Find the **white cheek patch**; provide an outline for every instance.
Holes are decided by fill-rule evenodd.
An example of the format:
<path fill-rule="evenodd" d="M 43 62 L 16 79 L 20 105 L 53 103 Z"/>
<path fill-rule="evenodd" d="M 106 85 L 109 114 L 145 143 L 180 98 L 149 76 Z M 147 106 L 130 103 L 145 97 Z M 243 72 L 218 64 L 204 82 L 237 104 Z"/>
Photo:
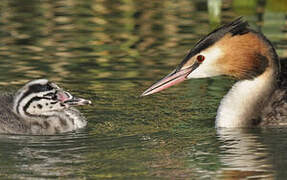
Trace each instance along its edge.
<path fill-rule="evenodd" d="M 61 110 L 65 108 L 65 106 L 62 106 L 59 102 L 53 103 L 55 102 L 47 99 L 40 99 L 42 100 L 38 100 L 31 102 L 29 106 L 26 110 L 27 113 L 34 115 L 44 115 L 45 113 L 50 111 Z"/>
<path fill-rule="evenodd" d="M 217 62 L 217 60 L 221 58 L 223 54 L 222 50 L 218 47 L 212 47 L 214 48 L 209 48 L 206 50 L 198 54 L 205 56 L 205 60 L 200 64 L 198 68 L 197 68 L 187 76 L 188 79 L 195 78 L 201 78 L 217 76 L 222 74 L 220 67 L 218 67 Z"/>
<path fill-rule="evenodd" d="M 25 116 L 25 113 L 23 109 L 28 103 L 31 99 L 35 97 L 35 94 L 31 94 L 25 97 L 25 98 L 21 100 L 21 97 L 16 98 L 13 103 L 14 103 L 14 107 L 13 108 L 15 113 L 20 114 L 23 116 Z M 50 92 L 55 92 L 53 91 L 48 91 L 46 92 L 38 92 L 37 95 L 38 97 L 42 97 L 46 94 Z M 46 99 L 40 99 L 43 100 L 49 101 Z"/>

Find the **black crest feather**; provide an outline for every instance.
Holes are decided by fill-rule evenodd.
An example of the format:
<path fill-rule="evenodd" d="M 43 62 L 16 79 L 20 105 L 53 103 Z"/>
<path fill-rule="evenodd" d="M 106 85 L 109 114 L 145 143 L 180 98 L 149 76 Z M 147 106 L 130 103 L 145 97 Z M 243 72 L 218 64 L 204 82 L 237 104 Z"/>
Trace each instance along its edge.
<path fill-rule="evenodd" d="M 197 54 L 201 51 L 211 46 L 212 45 L 228 33 L 231 33 L 232 36 L 238 35 L 242 35 L 249 32 L 250 30 L 248 27 L 248 23 L 241 18 L 243 17 L 239 17 L 233 21 L 218 28 L 214 30 L 204 37 L 198 42 L 196 43 L 194 47 L 179 65 L 176 70 L 180 70 L 183 65 L 193 56 Z"/>

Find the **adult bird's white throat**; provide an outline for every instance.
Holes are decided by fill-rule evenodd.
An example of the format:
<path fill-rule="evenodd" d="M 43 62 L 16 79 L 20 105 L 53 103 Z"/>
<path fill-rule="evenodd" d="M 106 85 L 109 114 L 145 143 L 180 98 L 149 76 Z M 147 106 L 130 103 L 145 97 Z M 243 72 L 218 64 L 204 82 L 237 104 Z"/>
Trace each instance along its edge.
<path fill-rule="evenodd" d="M 206 78 L 221 75 L 225 75 L 233 77 L 238 80 L 224 97 L 221 102 L 217 112 L 216 121 L 216 127 L 245 127 L 256 126 L 279 125 L 287 125 L 287 93 L 285 89 L 285 73 L 280 71 L 280 64 L 278 56 L 270 41 L 261 33 L 249 28 L 248 23 L 240 18 L 238 18 L 230 23 L 222 26 L 216 29 L 201 39 L 187 55 L 174 71 L 153 85 L 141 95 L 144 96 L 155 93 L 188 79 L 197 78 Z"/>

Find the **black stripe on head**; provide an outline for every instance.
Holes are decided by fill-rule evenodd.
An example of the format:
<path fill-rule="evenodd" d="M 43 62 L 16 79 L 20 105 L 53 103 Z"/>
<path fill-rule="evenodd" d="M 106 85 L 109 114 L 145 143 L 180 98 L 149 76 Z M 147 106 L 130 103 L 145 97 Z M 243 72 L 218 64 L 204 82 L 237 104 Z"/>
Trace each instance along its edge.
<path fill-rule="evenodd" d="M 29 91 L 31 91 L 31 93 L 43 92 L 53 90 L 54 88 L 50 85 L 52 84 L 48 82 L 47 84 L 42 84 L 44 85 L 40 84 L 36 84 L 29 86 Z"/>
<path fill-rule="evenodd" d="M 248 24 L 246 21 L 242 20 L 242 17 L 239 17 L 230 23 L 222 26 L 214 30 L 210 33 L 204 37 L 198 42 L 195 45 L 183 60 L 178 66 L 176 69 L 176 72 L 180 70 L 189 59 L 203 50 L 208 48 L 209 47 L 214 44 L 228 33 L 231 33 L 232 36 L 238 35 L 242 35 L 247 33 L 251 30 L 248 28 Z"/>
<path fill-rule="evenodd" d="M 21 100 L 30 94 L 35 93 L 43 92 L 48 91 L 50 91 L 54 89 L 51 85 L 52 84 L 48 82 L 47 84 L 38 84 L 30 85 L 28 89 L 29 90 L 25 92 L 22 97 Z"/>
<path fill-rule="evenodd" d="M 28 89 L 19 100 L 16 108 L 18 114 L 19 112 L 19 106 L 21 101 L 26 97 L 31 94 L 36 93 L 48 91 L 50 91 L 54 89 L 54 87 L 52 87 L 50 82 L 49 82 L 45 84 L 36 84 L 30 85 Z"/>

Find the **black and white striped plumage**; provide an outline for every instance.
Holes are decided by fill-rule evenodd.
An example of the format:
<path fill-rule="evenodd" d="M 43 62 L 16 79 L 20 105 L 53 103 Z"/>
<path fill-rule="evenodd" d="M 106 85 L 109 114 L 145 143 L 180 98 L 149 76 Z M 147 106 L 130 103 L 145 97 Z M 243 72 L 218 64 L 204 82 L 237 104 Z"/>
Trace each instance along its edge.
<path fill-rule="evenodd" d="M 56 84 L 52 83 L 45 79 L 38 79 L 28 83 L 14 94 L 4 94 L 0 96 L 0 133 L 17 134 L 53 134 L 71 131 L 84 127 L 87 123 L 86 120 L 78 110 L 72 106 L 91 104 L 90 101 L 80 98 L 73 97 L 71 94 L 59 88 Z"/>

